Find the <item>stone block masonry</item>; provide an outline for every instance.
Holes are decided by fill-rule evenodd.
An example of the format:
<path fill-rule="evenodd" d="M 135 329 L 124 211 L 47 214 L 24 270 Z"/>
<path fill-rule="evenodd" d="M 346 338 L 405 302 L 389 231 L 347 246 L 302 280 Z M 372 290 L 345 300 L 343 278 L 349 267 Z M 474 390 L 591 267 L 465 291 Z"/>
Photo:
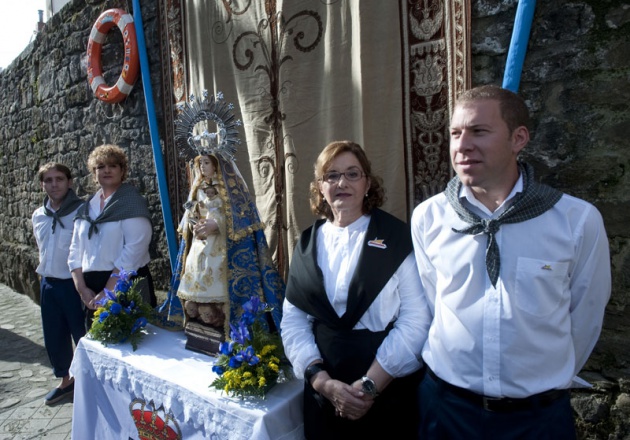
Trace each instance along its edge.
<path fill-rule="evenodd" d="M 80 196 L 93 194 L 95 187 L 86 164 L 87 157 L 94 147 L 104 143 L 118 144 L 126 151 L 130 162 L 129 182 L 135 185 L 149 200 L 154 228 L 154 238 L 151 245 L 151 268 L 159 288 L 164 289 L 170 277 L 169 263 L 141 78 L 137 81 L 130 95 L 120 104 L 107 104 L 95 98 L 88 84 L 86 48 L 91 28 L 102 11 L 111 8 L 127 9 L 127 1 L 71 1 L 57 14 L 53 16 L 31 44 L 9 67 L 0 73 L 0 147 L 2 151 L 0 162 L 0 252 L 3 262 L 0 266 L 0 281 L 38 301 L 39 283 L 35 273 L 38 257 L 29 216 L 42 202 L 44 196 L 37 177 L 38 166 L 49 161 L 59 161 L 69 166 L 73 172 L 75 189 Z M 122 35 L 115 27 L 108 34 L 102 54 L 104 76 L 108 84 L 114 84 L 120 73 L 123 52 Z M 143 2 L 143 19 L 152 72 L 160 72 L 157 32 L 157 2 Z M 159 73 L 152 76 L 154 94 L 161 90 Z"/>

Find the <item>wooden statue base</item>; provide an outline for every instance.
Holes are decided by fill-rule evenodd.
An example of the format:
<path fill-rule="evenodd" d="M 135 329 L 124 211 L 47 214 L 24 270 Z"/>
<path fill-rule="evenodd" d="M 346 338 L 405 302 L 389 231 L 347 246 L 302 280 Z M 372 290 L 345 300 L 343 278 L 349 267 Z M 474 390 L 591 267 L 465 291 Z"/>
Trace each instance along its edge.
<path fill-rule="evenodd" d="M 219 347 L 220 343 L 225 341 L 225 334 L 223 328 L 213 327 L 194 321 L 190 321 L 185 324 L 184 332 L 187 337 L 185 348 L 194 351 L 206 354 L 212 356 L 216 356 L 219 352 Z"/>

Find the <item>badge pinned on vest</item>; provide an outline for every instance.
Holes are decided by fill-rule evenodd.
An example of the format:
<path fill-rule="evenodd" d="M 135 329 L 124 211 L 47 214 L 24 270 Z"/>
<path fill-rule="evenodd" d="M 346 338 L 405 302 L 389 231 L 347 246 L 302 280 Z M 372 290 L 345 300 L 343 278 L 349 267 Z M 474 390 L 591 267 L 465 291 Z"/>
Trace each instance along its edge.
<path fill-rule="evenodd" d="M 388 246 L 384 243 L 384 239 L 380 239 L 376 238 L 367 242 L 368 246 L 377 248 L 382 249 L 386 249 L 387 247 Z"/>

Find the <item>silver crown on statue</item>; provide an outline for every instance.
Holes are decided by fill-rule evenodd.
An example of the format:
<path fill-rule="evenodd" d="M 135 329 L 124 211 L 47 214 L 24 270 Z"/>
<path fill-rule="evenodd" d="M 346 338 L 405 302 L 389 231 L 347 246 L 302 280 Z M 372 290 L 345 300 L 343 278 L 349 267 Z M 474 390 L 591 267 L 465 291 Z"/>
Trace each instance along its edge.
<path fill-rule="evenodd" d="M 207 90 L 203 90 L 202 99 L 191 94 L 188 101 L 178 107 L 180 113 L 175 123 L 175 137 L 176 145 L 180 150 L 180 154 L 190 160 L 199 155 L 220 155 L 226 160 L 233 160 L 237 146 L 241 144 L 237 127 L 242 125 L 241 119 L 236 120 L 232 111 L 235 106 L 231 103 L 225 103 L 222 91 L 210 96 Z M 195 127 L 202 121 L 216 124 L 217 132 L 210 132 L 206 129 L 199 133 L 195 134 Z"/>

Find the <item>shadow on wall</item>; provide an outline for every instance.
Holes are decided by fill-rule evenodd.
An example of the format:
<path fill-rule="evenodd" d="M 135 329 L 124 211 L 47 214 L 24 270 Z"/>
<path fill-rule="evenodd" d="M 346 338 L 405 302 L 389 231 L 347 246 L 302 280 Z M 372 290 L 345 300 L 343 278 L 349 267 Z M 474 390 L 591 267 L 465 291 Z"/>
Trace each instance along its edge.
<path fill-rule="evenodd" d="M 35 303 L 39 304 L 40 296 L 39 292 L 40 286 L 39 279 L 36 271 L 38 255 L 36 249 L 34 250 L 30 247 L 13 243 L 5 243 L 0 244 L 0 254 L 13 261 L 9 264 L 0 264 L 0 280 L 12 289 L 18 292 L 23 293 L 30 297 Z"/>

